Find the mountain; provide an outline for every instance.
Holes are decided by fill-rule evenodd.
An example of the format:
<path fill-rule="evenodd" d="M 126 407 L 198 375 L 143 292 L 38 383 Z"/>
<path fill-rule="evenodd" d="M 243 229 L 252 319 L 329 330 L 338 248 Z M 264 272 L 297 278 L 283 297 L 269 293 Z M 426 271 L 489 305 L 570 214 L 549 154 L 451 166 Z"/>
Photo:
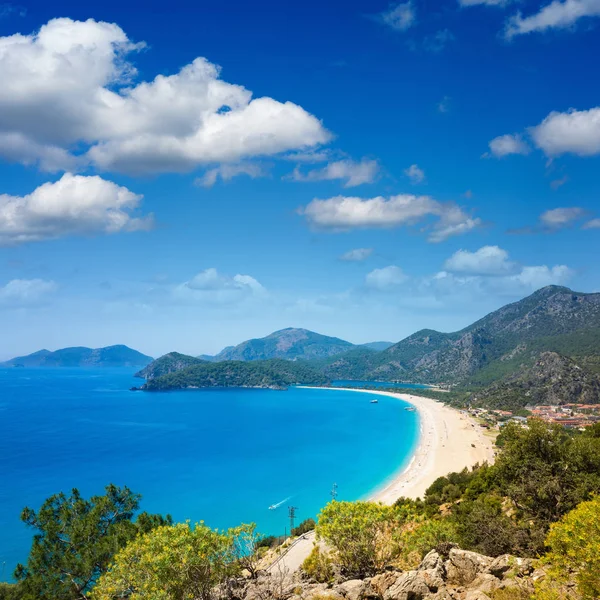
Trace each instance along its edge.
<path fill-rule="evenodd" d="M 377 342 L 372 342 L 361 344 L 360 343 L 360 347 L 365 348 L 376 351 L 381 351 L 385 350 L 394 345 L 394 342 L 380 341 L 375 341 Z"/>
<path fill-rule="evenodd" d="M 176 372 L 197 364 L 201 364 L 207 362 L 201 359 L 176 352 L 171 352 L 153 361 L 143 369 L 134 375 L 137 377 L 149 380 Z"/>
<path fill-rule="evenodd" d="M 506 408 L 517 409 L 529 405 L 559 405 L 571 403 L 595 404 L 600 402 L 600 376 L 588 371 L 573 360 L 558 353 L 549 351 L 541 353 L 531 366 L 522 366 L 515 372 L 473 394 L 470 400 L 478 405 L 494 408 Z"/>
<path fill-rule="evenodd" d="M 215 387 L 236 387 L 284 389 L 291 385 L 298 384 L 306 384 L 323 385 L 329 382 L 327 378 L 317 370 L 310 367 L 304 362 L 279 359 L 273 359 L 264 361 L 224 361 L 215 363 L 205 362 L 165 375 L 151 379 L 139 388 L 146 391 L 159 391 L 179 389 L 189 389 Z"/>
<path fill-rule="evenodd" d="M 419 331 L 381 352 L 370 355 L 347 356 L 348 365 L 338 364 L 336 371 L 331 364 L 326 372 L 336 378 L 360 377 L 361 379 L 418 381 L 424 383 L 448 383 L 484 386 L 516 371 L 523 366 L 531 366 L 543 351 L 553 351 L 575 360 L 580 365 L 592 371 L 600 371 L 600 294 L 577 293 L 565 287 L 548 286 L 521 300 L 503 307 L 458 332 L 443 333 L 428 329 Z"/>
<path fill-rule="evenodd" d="M 26 356 L 16 357 L 0 365 L 7 367 L 21 366 L 26 367 L 122 367 L 145 366 L 151 362 L 152 358 L 123 345 L 117 345 L 94 349 L 83 347 L 71 347 L 54 351 L 42 350 Z"/>
<path fill-rule="evenodd" d="M 248 340 L 236 346 L 226 348 L 214 357 L 213 361 L 225 361 L 229 360 L 246 361 L 265 360 L 275 358 L 290 360 L 306 360 L 323 358 L 349 351 L 354 345 L 338 338 L 325 336 L 305 329 L 287 328 L 273 333 L 263 338 Z"/>

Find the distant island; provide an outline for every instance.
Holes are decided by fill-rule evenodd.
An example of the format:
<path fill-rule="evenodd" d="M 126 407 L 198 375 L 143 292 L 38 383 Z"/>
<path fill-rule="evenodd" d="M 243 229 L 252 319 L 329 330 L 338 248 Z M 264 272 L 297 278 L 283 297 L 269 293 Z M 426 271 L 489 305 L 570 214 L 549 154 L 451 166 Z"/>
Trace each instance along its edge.
<path fill-rule="evenodd" d="M 148 380 L 140 389 L 150 390 L 224 386 L 282 388 L 295 383 L 324 385 L 336 380 L 352 380 L 418 383 L 440 385 L 452 391 L 442 399 L 462 405 L 473 403 L 492 408 L 513 410 L 536 404 L 600 403 L 600 294 L 579 293 L 561 286 L 548 286 L 517 302 L 505 306 L 457 332 L 447 333 L 424 329 L 391 346 L 384 342 L 360 345 L 301 329 L 290 328 L 278 331 L 264 338 L 250 340 L 224 350 L 215 357 L 194 357 L 172 352 L 151 363 L 137 375 Z"/>
<path fill-rule="evenodd" d="M 115 345 L 101 348 L 72 347 L 51 351 L 44 349 L 25 356 L 19 356 L 0 364 L 0 367 L 111 367 L 144 367 L 153 361 L 152 357 L 143 354 L 124 345 Z"/>

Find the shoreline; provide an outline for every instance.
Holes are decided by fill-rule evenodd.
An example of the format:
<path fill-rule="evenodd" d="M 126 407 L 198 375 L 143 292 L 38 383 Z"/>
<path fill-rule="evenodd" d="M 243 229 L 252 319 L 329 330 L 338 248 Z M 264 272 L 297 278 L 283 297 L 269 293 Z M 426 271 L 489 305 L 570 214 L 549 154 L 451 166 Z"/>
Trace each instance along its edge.
<path fill-rule="evenodd" d="M 439 477 L 483 462 L 494 463 L 494 447 L 492 439 L 485 436 L 484 430 L 469 416 L 434 399 L 408 393 L 371 390 L 356 388 L 322 388 L 334 390 L 351 391 L 391 397 L 405 401 L 415 408 L 419 417 L 419 434 L 418 441 L 408 465 L 403 465 L 383 483 L 368 494 L 367 499 L 390 505 L 402 496 L 414 499 L 424 496 L 426 489 Z"/>

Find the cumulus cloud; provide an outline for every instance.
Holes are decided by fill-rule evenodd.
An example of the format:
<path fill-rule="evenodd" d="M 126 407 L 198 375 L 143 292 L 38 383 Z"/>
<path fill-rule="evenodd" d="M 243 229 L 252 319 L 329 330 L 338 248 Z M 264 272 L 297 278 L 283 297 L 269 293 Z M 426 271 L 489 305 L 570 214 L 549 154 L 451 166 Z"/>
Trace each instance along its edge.
<path fill-rule="evenodd" d="M 516 267 L 515 263 L 509 261 L 509 256 L 507 251 L 497 246 L 485 246 L 473 252 L 462 249 L 453 254 L 444 264 L 444 269 L 449 272 L 476 275 L 489 275 L 494 276 L 507 275 L 514 271 Z"/>
<path fill-rule="evenodd" d="M 527 289 L 534 290 L 553 284 L 560 285 L 568 282 L 574 274 L 572 270 L 565 265 L 558 265 L 551 267 L 544 265 L 540 266 L 525 266 L 520 273 L 510 276 L 508 281 L 521 286 Z"/>
<path fill-rule="evenodd" d="M 582 228 L 585 229 L 600 229 L 600 218 L 594 218 L 596 219 L 592 219 L 584 224 Z"/>
<path fill-rule="evenodd" d="M 242 163 L 240 164 L 223 164 L 208 170 L 203 176 L 196 179 L 194 184 L 204 187 L 212 187 L 220 179 L 225 182 L 229 181 L 235 177 L 242 175 L 246 175 L 253 179 L 265 176 L 265 171 L 260 165 L 251 163 Z"/>
<path fill-rule="evenodd" d="M 569 226 L 574 222 L 582 218 L 587 214 L 586 210 L 580 207 L 568 207 L 564 208 L 558 208 L 546 211 L 540 216 L 540 221 L 545 228 L 551 230 L 555 230 Z"/>
<path fill-rule="evenodd" d="M 408 2 L 391 5 L 389 9 L 383 12 L 378 15 L 379 20 L 386 25 L 397 31 L 405 31 L 415 24 L 416 20 L 416 16 L 412 1 L 410 0 Z"/>
<path fill-rule="evenodd" d="M 592 156 L 600 153 L 600 106 L 588 110 L 580 111 L 572 109 L 566 112 L 552 112 L 538 125 L 528 130 L 537 147 L 541 149 L 547 156 L 556 156 L 567 153 L 571 153 L 581 156 Z"/>
<path fill-rule="evenodd" d="M 411 165 L 411 166 L 404 170 L 404 174 L 410 179 L 411 183 L 416 184 L 423 182 L 425 179 L 425 172 L 416 164 Z"/>
<path fill-rule="evenodd" d="M 518 35 L 546 31 L 552 29 L 563 29 L 573 26 L 580 18 L 600 16 L 600 0 L 556 0 L 541 8 L 537 13 L 524 17 L 520 12 L 510 18 L 505 27 L 505 38 L 510 39 Z"/>
<path fill-rule="evenodd" d="M 324 200 L 315 199 L 298 211 L 310 225 L 316 228 L 341 231 L 362 228 L 390 228 L 415 224 L 423 220 L 434 218 L 434 223 L 426 228 L 429 232 L 428 240 L 432 242 L 441 242 L 451 236 L 468 232 L 480 226 L 482 220 L 470 217 L 460 206 L 450 202 L 442 203 L 427 196 L 419 196 L 404 194 L 391 197 L 387 199 L 381 196 L 369 199 L 339 196 Z"/>
<path fill-rule="evenodd" d="M 160 75 L 151 81 L 135 83 L 136 71 L 129 58 L 142 45 L 132 43 L 119 25 L 91 20 L 83 22 L 63 18 L 50 21 L 37 32 L 29 35 L 17 34 L 0 38 L 0 134 L 12 136 L 0 138 L 2 155 L 23 162 L 38 161 L 53 168 L 72 161 L 74 157 L 56 156 L 49 160 L 47 154 L 82 148 L 78 160 L 91 163 L 102 169 L 132 173 L 183 172 L 205 164 L 237 162 L 256 156 L 270 156 L 294 150 L 310 149 L 328 141 L 331 137 L 318 119 L 292 102 L 280 102 L 269 97 L 253 98 L 249 89 L 220 80 L 220 68 L 204 58 L 197 58 L 173 75 Z"/>
<path fill-rule="evenodd" d="M 497 137 L 490 141 L 489 144 L 490 152 L 483 155 L 486 157 L 493 156 L 499 158 L 509 155 L 514 154 L 526 155 L 530 152 L 530 148 L 520 135 L 505 134 Z"/>
<path fill-rule="evenodd" d="M 387 267 L 376 269 L 367 274 L 365 280 L 365 285 L 369 288 L 381 291 L 390 291 L 396 288 L 405 282 L 408 278 L 400 267 L 393 265 Z"/>
<path fill-rule="evenodd" d="M 223 275 L 214 268 L 209 268 L 199 273 L 189 280 L 175 287 L 172 293 L 172 299 L 179 302 L 190 303 L 203 303 L 219 305 L 234 304 L 253 298 L 258 298 L 266 296 L 266 289 L 254 278 L 248 275 L 237 274 L 233 276 Z"/>
<path fill-rule="evenodd" d="M 15 279 L 10 281 L 0 288 L 0 307 L 16 308 L 39 305 L 44 303 L 58 288 L 57 284 L 53 281 L 38 279 Z"/>
<path fill-rule="evenodd" d="M 368 183 L 372 183 L 376 179 L 379 172 L 379 166 L 376 160 L 363 159 L 359 162 L 347 159 L 331 162 L 324 167 L 319 169 L 313 169 L 304 174 L 298 166 L 288 178 L 295 181 L 306 182 L 339 180 L 343 180 L 345 189 Z"/>
<path fill-rule="evenodd" d="M 358 248 L 349 251 L 340 256 L 340 260 L 350 262 L 358 262 L 363 261 L 370 257 L 373 252 L 373 248 Z"/>
<path fill-rule="evenodd" d="M 71 235 L 111 234 L 121 232 L 149 229 L 153 223 L 152 215 L 137 217 L 132 215 L 143 197 L 98 176 L 79 176 L 66 173 L 58 181 L 44 184 L 25 196 L 0 195 L 0 244 L 7 245 L 46 240 Z"/>

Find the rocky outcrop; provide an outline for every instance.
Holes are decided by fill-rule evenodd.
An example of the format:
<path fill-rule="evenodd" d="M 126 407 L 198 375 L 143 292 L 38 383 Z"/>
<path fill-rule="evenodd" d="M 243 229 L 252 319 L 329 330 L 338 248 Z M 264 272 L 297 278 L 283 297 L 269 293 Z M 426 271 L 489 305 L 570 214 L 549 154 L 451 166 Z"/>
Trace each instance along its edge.
<path fill-rule="evenodd" d="M 341 576 L 331 583 L 318 583 L 299 573 L 279 580 L 272 575 L 247 584 L 245 591 L 238 597 L 242 600 L 355 600 L 490 600 L 497 590 L 514 587 L 518 587 L 532 594 L 534 581 L 544 576 L 543 572 L 534 570 L 534 562 L 530 559 L 524 559 L 509 555 L 505 555 L 495 558 L 485 556 L 453 547 L 445 558 L 435 550 L 427 554 L 417 569 L 402 571 L 391 568 L 385 572 L 369 578 L 344 580 Z"/>

